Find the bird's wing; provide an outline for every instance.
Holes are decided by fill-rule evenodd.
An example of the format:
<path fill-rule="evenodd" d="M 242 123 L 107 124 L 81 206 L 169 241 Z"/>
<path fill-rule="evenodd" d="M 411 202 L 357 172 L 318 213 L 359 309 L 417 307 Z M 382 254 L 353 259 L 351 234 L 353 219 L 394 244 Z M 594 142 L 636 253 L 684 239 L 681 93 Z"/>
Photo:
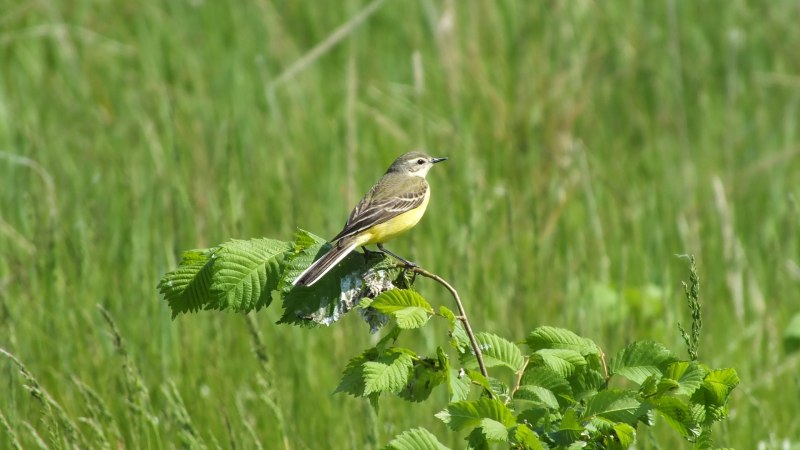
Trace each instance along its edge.
<path fill-rule="evenodd" d="M 392 174 L 386 176 L 370 190 L 352 211 L 343 230 L 330 241 L 334 242 L 344 237 L 354 235 L 373 226 L 387 221 L 401 214 L 417 207 L 423 203 L 428 187 L 427 183 L 423 177 L 417 177 L 399 176 Z M 397 188 L 402 182 L 402 189 Z"/>

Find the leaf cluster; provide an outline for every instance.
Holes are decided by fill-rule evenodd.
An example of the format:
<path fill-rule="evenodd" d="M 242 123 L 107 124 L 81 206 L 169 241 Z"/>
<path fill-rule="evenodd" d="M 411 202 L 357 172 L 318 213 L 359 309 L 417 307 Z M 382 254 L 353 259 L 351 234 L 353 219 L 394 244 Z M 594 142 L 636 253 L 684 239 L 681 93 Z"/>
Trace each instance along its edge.
<path fill-rule="evenodd" d="M 282 299 L 284 312 L 279 322 L 300 325 L 330 325 L 350 310 L 357 309 L 373 331 L 390 324 L 381 341 L 348 361 L 336 391 L 368 399 L 377 411 L 381 395 L 394 395 L 411 402 L 425 402 L 436 389 L 444 389 L 449 403 L 435 416 L 454 431 L 465 434 L 469 449 L 483 449 L 498 445 L 519 449 L 628 449 L 635 444 L 637 431 L 662 421 L 698 448 L 711 448 L 710 426 L 727 417 L 729 396 L 740 381 L 734 369 L 713 369 L 696 360 L 701 320 L 696 268 L 692 259 L 690 286 L 686 288 L 692 315 L 692 335 L 682 330 L 691 358 L 683 361 L 663 345 L 652 341 L 635 341 L 616 352 L 607 364 L 605 352 L 593 341 L 565 329 L 543 326 L 534 329 L 523 341 L 515 342 L 488 332 L 472 333 L 459 302 L 460 317 L 444 305 L 436 308 L 411 287 L 414 280 L 380 254 L 351 254 L 312 287 L 294 287 L 291 282 L 330 246 L 322 239 L 300 229 L 292 243 L 269 239 L 233 240 L 214 248 L 185 251 L 178 268 L 164 275 L 158 286 L 174 315 L 206 309 L 248 312 L 266 307 L 276 298 Z M 449 338 L 431 355 L 419 355 L 415 350 L 397 345 L 401 335 L 429 325 L 433 318 L 446 321 Z M 421 427 L 397 435 L 386 448 L 401 449 L 445 449 L 435 436 Z"/>
<path fill-rule="evenodd" d="M 356 306 L 361 299 L 371 297 L 393 287 L 393 280 L 399 273 L 382 254 L 371 253 L 367 255 L 356 253 L 349 255 L 327 276 L 310 288 L 294 288 L 291 283 L 305 268 L 330 248 L 324 239 L 299 229 L 293 242 L 288 242 L 266 238 L 245 240 L 232 240 L 212 248 L 190 250 L 183 253 L 179 266 L 162 276 L 157 288 L 169 305 L 173 318 L 181 314 L 206 310 L 228 310 L 245 313 L 268 307 L 277 297 L 283 301 L 284 313 L 280 322 L 302 325 L 329 325 Z M 382 317 L 364 317 L 370 324 L 378 325 Z"/>
<path fill-rule="evenodd" d="M 626 449 L 634 446 L 637 430 L 662 421 L 698 448 L 710 448 L 710 425 L 727 417 L 727 403 L 731 392 L 740 382 L 734 369 L 712 369 L 698 362 L 680 360 L 663 345 L 650 341 L 636 341 L 618 351 L 607 366 L 604 354 L 594 342 L 565 329 L 542 326 L 532 331 L 520 346 L 494 334 L 483 333 L 479 339 L 492 372 L 488 379 L 473 370 L 456 370 L 441 347 L 433 361 L 403 348 L 373 349 L 351 360 L 344 374 L 339 390 L 358 396 L 369 396 L 374 404 L 379 393 L 401 394 L 422 381 L 426 383 L 425 397 L 436 386 L 447 386 L 451 402 L 436 416 L 453 430 L 465 433 L 469 449 L 484 449 L 498 443 L 517 449 Z M 401 433 L 386 448 L 399 449 L 446 449 L 428 430 L 418 428 Z M 375 385 L 373 376 L 363 368 L 386 354 L 405 354 L 408 362 L 394 364 L 393 376 Z M 503 375 L 511 371 L 513 383 L 507 383 Z M 462 358 L 468 368 L 469 357 Z"/>

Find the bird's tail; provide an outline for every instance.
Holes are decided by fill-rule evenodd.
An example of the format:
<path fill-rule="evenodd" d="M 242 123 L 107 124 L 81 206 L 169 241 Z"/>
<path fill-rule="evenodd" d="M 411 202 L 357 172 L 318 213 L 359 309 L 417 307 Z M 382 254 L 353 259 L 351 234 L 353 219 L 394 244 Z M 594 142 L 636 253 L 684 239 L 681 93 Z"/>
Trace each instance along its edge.
<path fill-rule="evenodd" d="M 334 267 L 345 257 L 360 244 L 356 239 L 346 238 L 335 243 L 331 249 L 323 256 L 314 262 L 293 281 L 293 286 L 310 286 L 314 284 Z"/>

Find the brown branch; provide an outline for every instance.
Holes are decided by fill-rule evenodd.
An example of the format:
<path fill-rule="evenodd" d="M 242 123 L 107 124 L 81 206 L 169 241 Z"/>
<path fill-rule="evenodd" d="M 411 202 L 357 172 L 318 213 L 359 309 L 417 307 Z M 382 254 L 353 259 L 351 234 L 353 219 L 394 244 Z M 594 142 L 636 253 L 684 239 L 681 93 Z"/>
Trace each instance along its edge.
<path fill-rule="evenodd" d="M 463 323 L 466 332 L 469 338 L 471 346 L 475 355 L 482 375 L 488 379 L 488 373 L 483 358 L 481 350 L 478 344 L 472 329 L 462 302 L 457 292 L 449 283 L 439 276 L 417 266 L 408 268 L 414 273 L 418 274 L 436 281 L 444 286 L 452 295 L 456 303 L 459 313 L 458 319 Z M 493 395 L 489 392 L 490 397 Z"/>

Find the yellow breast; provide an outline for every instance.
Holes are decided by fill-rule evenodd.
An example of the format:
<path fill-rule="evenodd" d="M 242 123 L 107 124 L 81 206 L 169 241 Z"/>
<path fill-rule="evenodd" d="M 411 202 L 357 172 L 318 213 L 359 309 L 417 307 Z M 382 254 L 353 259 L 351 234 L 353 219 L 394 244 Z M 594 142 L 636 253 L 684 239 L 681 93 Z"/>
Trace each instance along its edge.
<path fill-rule="evenodd" d="M 422 203 L 417 207 L 380 224 L 374 226 L 370 228 L 363 233 L 364 238 L 368 238 L 362 245 L 381 243 L 385 242 L 407 231 L 416 225 L 425 213 L 430 197 L 430 188 L 428 188 Z"/>

